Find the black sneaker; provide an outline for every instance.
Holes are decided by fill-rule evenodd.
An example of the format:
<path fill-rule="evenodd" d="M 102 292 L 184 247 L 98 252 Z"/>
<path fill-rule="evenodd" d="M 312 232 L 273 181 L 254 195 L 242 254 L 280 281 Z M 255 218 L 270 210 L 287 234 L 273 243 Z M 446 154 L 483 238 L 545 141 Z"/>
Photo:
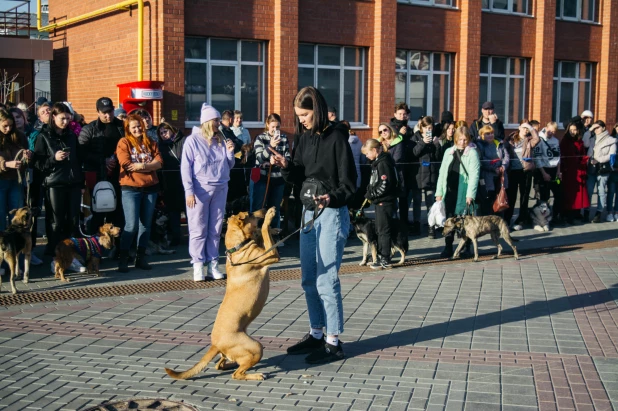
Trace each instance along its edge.
<path fill-rule="evenodd" d="M 432 226 L 430 226 L 428 230 L 428 238 L 431 239 L 436 239 L 436 235 L 435 228 Z"/>
<path fill-rule="evenodd" d="M 412 222 L 412 223 L 409 230 L 409 235 L 413 236 L 417 236 L 421 234 L 421 231 L 420 222 L 414 221 L 416 222 Z"/>
<path fill-rule="evenodd" d="M 377 260 L 372 262 L 369 266 L 371 269 L 375 270 L 379 270 L 383 268 L 383 267 L 381 263 L 381 258 L 379 257 L 378 256 Z"/>
<path fill-rule="evenodd" d="M 324 364 L 344 359 L 344 354 L 341 341 L 340 340 L 337 346 L 335 346 L 325 342 L 323 346 L 316 350 L 305 358 L 306 363 L 315 365 L 320 364 Z"/>
<path fill-rule="evenodd" d="M 600 223 L 601 221 L 601 212 L 599 212 L 597 211 L 593 219 L 592 218 L 592 223 Z"/>
<path fill-rule="evenodd" d="M 380 264 L 383 269 L 388 269 L 392 267 L 390 260 L 386 258 L 383 257 L 379 259 Z"/>
<path fill-rule="evenodd" d="M 312 353 L 317 349 L 323 346 L 325 343 L 324 337 L 321 339 L 314 338 L 310 333 L 307 333 L 299 342 L 292 346 L 287 348 L 287 353 L 291 355 L 295 355 Z"/>

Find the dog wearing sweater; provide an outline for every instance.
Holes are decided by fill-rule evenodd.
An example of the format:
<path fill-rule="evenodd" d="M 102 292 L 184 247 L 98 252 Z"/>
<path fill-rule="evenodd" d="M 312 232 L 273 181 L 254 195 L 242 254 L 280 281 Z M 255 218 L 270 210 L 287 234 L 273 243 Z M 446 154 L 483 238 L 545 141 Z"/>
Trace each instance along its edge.
<path fill-rule="evenodd" d="M 65 239 L 56 246 L 54 262 L 55 270 L 55 277 L 64 282 L 70 281 L 64 274 L 66 269 L 70 267 L 74 257 L 87 267 L 88 273 L 94 273 L 100 277 L 99 265 L 101 257 L 102 249 L 111 249 L 114 242 L 114 238 L 119 237 L 121 228 L 113 226 L 110 222 L 100 227 L 98 234 L 96 236 L 84 238 L 73 238 Z"/>

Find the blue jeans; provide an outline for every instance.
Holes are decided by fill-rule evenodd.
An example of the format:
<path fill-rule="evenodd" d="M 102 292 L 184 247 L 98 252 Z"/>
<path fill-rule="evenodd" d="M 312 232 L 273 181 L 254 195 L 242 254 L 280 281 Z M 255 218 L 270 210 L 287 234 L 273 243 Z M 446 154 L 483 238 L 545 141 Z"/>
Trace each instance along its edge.
<path fill-rule="evenodd" d="M 300 239 L 300 254 L 302 278 L 302 284 L 305 294 L 311 328 L 326 328 L 326 335 L 340 335 L 343 331 L 344 325 L 341 289 L 338 273 L 342 260 L 344 248 L 349 232 L 350 222 L 348 208 L 345 206 L 337 209 L 327 208 L 315 222 L 313 228 L 307 233 L 301 230 Z M 307 219 L 312 217 L 311 212 L 307 212 Z"/>
<path fill-rule="evenodd" d="M 280 228 L 280 207 L 283 197 L 285 185 L 283 178 L 271 178 L 264 208 L 269 208 L 274 206 L 276 210 L 276 214 L 273 220 L 272 227 L 275 228 Z M 264 197 L 266 192 L 267 176 L 261 176 L 260 181 L 253 184 L 251 207 L 251 212 L 261 209 L 264 202 Z"/>
<path fill-rule="evenodd" d="M 23 187 L 19 184 L 17 180 L 0 180 L 0 231 L 6 230 L 7 224 L 7 218 L 10 220 L 9 211 L 19 208 L 23 206 Z"/>
<path fill-rule="evenodd" d="M 608 213 L 618 213 L 618 171 L 612 171 L 609 176 L 607 185 L 608 189 L 607 208 Z"/>
<path fill-rule="evenodd" d="M 589 174 L 587 177 L 587 187 L 588 195 L 590 203 L 590 209 L 592 212 L 592 198 L 595 186 L 597 186 L 597 212 L 603 212 L 607 201 L 607 187 L 609 176 L 609 174 L 602 175 L 598 174 Z"/>
<path fill-rule="evenodd" d="M 141 191 L 122 190 L 122 202 L 125 218 L 125 225 L 120 240 L 120 250 L 125 251 L 129 250 L 137 232 L 138 234 L 138 248 L 146 248 L 150 237 L 151 225 L 157 197 L 157 192 L 149 193 Z"/>

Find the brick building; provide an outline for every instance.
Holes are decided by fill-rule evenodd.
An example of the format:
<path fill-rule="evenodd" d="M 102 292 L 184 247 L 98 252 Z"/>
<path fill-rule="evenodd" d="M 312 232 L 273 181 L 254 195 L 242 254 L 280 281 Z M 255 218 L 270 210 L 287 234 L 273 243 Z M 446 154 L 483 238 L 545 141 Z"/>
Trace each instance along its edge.
<path fill-rule="evenodd" d="M 145 4 L 144 80 L 164 80 L 164 100 L 155 111 L 180 126 L 197 125 L 200 103 L 210 101 L 219 109 L 242 109 L 247 127 L 261 129 L 268 112 L 281 113 L 284 129 L 290 131 L 293 124 L 292 100 L 299 87 L 316 84 L 332 106 L 338 107 L 339 117 L 349 120 L 363 138 L 374 135 L 379 122 L 391 119 L 395 101 L 406 101 L 411 107 L 413 120 L 423 113 L 438 116 L 447 108 L 459 119 L 471 120 L 479 116 L 480 103 L 492 99 L 500 118 L 510 126 L 523 117 L 561 121 L 588 109 L 613 126 L 618 115 L 618 1 L 610 0 L 175 0 L 149 0 Z M 55 50 L 52 71 L 52 99 L 69 101 L 90 120 L 95 117 L 94 101 L 101 95 L 118 96 L 116 84 L 137 80 L 137 7 L 119 11 L 51 32 Z M 62 20 L 114 4 L 114 0 L 49 0 L 49 22 Z"/>

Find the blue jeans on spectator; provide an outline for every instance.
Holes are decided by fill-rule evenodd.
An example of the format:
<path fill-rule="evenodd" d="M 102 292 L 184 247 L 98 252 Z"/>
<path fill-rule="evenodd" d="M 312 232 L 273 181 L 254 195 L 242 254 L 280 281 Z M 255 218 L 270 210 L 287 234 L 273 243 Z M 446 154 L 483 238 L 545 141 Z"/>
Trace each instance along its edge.
<path fill-rule="evenodd" d="M 618 171 L 612 171 L 609 175 L 607 184 L 608 190 L 607 205 L 607 209 L 608 213 L 618 213 Z"/>
<path fill-rule="evenodd" d="M 157 197 L 157 192 L 149 192 L 129 190 L 122 190 L 122 202 L 125 218 L 125 225 L 120 240 L 120 250 L 125 251 L 129 250 L 136 234 L 138 234 L 138 240 L 137 242 L 138 248 L 146 248 L 150 237 L 151 225 Z"/>
<path fill-rule="evenodd" d="M 280 228 L 280 206 L 283 198 L 285 183 L 282 177 L 278 177 L 276 178 L 271 178 L 268 188 L 268 191 L 264 208 L 267 209 L 274 206 L 276 209 L 276 214 L 273 220 L 272 227 L 275 228 Z M 255 183 L 253 186 L 252 194 L 253 198 L 251 202 L 251 212 L 261 209 L 264 202 L 264 197 L 266 192 L 267 176 L 262 175 L 259 182 Z"/>
<path fill-rule="evenodd" d="M 12 218 L 8 213 L 12 210 L 22 207 L 24 203 L 23 196 L 23 188 L 21 184 L 19 184 L 17 180 L 0 180 L 0 231 L 6 230 L 7 224 L 7 220 Z"/>
<path fill-rule="evenodd" d="M 343 331 L 344 325 L 341 288 L 338 273 L 342 260 L 344 248 L 349 232 L 350 222 L 348 208 L 345 206 L 340 208 L 326 208 L 314 223 L 314 227 L 306 234 L 303 228 L 300 235 L 300 254 L 302 278 L 302 284 L 305 294 L 311 328 L 319 329 L 326 327 L 326 335 L 340 335 Z M 306 219 L 312 218 L 312 212 L 308 210 Z"/>
<path fill-rule="evenodd" d="M 600 174 L 588 174 L 587 179 L 587 187 L 588 195 L 590 203 L 590 211 L 592 211 L 592 198 L 595 186 L 597 186 L 597 211 L 602 213 L 605 208 L 607 200 L 607 185 L 609 177 L 609 174 L 602 175 Z"/>

